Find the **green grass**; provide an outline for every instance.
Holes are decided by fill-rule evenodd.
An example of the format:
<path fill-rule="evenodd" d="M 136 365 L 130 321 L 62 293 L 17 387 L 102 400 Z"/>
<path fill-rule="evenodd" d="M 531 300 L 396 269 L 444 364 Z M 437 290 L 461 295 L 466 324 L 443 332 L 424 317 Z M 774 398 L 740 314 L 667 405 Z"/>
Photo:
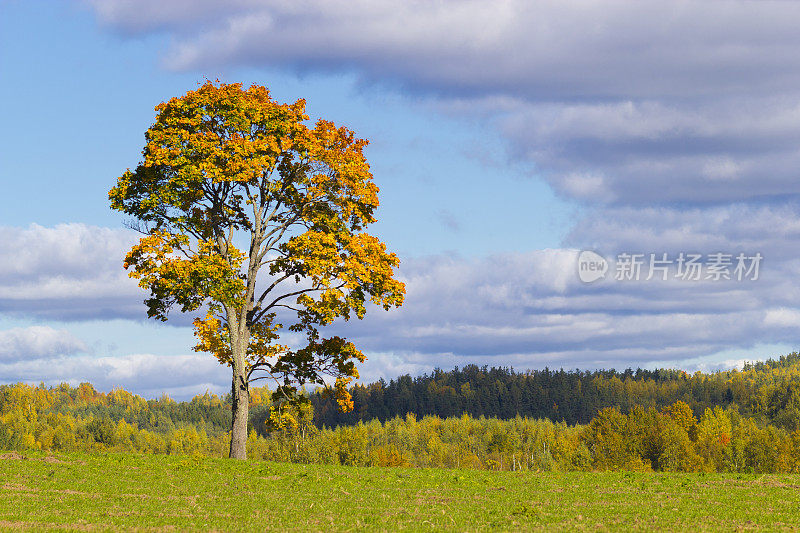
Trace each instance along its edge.
<path fill-rule="evenodd" d="M 55 458 L 42 453 L 0 455 L 0 529 L 135 530 L 385 530 L 665 530 L 800 529 L 800 476 L 781 475 L 601 473 L 524 473 L 426 469 L 337 467 L 166 456 L 60 454 Z"/>

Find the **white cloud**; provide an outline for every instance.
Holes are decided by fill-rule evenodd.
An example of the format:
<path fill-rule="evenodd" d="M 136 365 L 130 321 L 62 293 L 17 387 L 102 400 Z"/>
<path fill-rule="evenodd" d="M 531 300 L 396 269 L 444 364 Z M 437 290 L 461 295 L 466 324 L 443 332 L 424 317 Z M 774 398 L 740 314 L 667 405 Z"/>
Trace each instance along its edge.
<path fill-rule="evenodd" d="M 84 342 L 74 336 L 66 330 L 57 330 L 47 326 L 33 326 L 25 328 L 15 328 L 8 330 L 0 331 L 0 362 L 30 360 L 49 358 L 56 356 L 65 356 L 87 351 L 87 347 Z"/>
<path fill-rule="evenodd" d="M 773 326 L 783 328 L 796 328 L 800 327 L 800 310 L 784 308 L 777 309 L 771 309 L 767 311 L 763 321 L 766 326 Z"/>
<path fill-rule="evenodd" d="M 223 393 L 230 389 L 230 371 L 227 367 L 220 365 L 216 359 L 207 354 L 175 355 L 132 354 L 118 357 L 101 357 L 79 356 L 7 362 L 0 360 L 0 381 L 8 383 L 20 381 L 32 383 L 43 382 L 51 387 L 64 382 L 75 386 L 82 382 L 90 382 L 100 390 L 107 391 L 117 387 L 151 398 L 166 392 L 175 398 L 186 398 L 209 389 L 216 393 Z"/>
<path fill-rule="evenodd" d="M 92 280 L 99 275 L 106 277 L 111 269 L 124 275 L 122 264 L 125 253 L 136 240 L 136 234 L 130 230 L 117 230 L 76 223 L 69 223 L 47 228 L 33 223 L 28 228 L 12 227 L 0 227 L 0 275 L 7 283 L 11 281 L 30 281 L 46 278 L 62 277 L 80 280 Z"/>
<path fill-rule="evenodd" d="M 604 200 L 612 200 L 612 193 L 608 190 L 603 175 L 584 173 L 569 173 L 561 178 L 561 184 L 562 190 L 572 197 L 575 198 L 593 201 Z"/>
<path fill-rule="evenodd" d="M 146 295 L 128 275 L 122 266 L 125 255 L 138 237 L 132 230 L 118 230 L 75 223 L 45 227 L 35 224 L 25 227 L 0 227 L 0 313 L 68 320 L 82 320 L 96 318 L 144 318 L 145 310 L 142 301 Z"/>

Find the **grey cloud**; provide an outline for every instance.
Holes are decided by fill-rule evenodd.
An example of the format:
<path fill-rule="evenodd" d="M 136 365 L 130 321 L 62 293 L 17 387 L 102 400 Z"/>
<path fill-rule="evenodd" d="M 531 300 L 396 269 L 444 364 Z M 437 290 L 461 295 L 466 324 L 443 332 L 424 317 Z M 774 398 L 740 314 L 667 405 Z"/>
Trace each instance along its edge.
<path fill-rule="evenodd" d="M 127 35 L 136 35 L 144 32 L 165 31 L 180 29 L 190 30 L 217 21 L 218 17 L 239 13 L 258 4 L 258 2 L 243 0 L 229 0 L 223 3 L 216 0 L 172 0 L 168 2 L 149 0 L 83 0 L 94 9 L 100 22 L 112 26 Z"/>
<path fill-rule="evenodd" d="M 423 368 L 426 360 L 459 361 L 470 360 L 524 367 L 545 364 L 591 365 L 601 361 L 621 367 L 638 362 L 689 359 L 755 343 L 798 342 L 797 334 L 800 263 L 793 252 L 800 243 L 797 206 L 788 203 L 780 208 L 745 205 L 687 210 L 664 208 L 605 208 L 592 211 L 586 220 L 578 222 L 568 240 L 571 248 L 496 255 L 469 259 L 453 256 L 406 259 L 399 270 L 409 289 L 404 307 L 387 313 L 376 309 L 363 320 L 331 328 L 352 338 L 367 352 L 403 358 L 387 368 Z M 17 264 L 9 253 L 0 267 L 0 304 L 19 314 L 41 316 L 54 309 L 74 319 L 121 316 L 143 318 L 142 291 L 126 278 L 117 262 L 130 242 L 124 233 L 99 228 L 66 226 L 53 228 L 4 229 L 7 243 L 27 243 L 28 255 Z M 591 248 L 611 256 L 619 251 L 658 252 L 696 251 L 761 252 L 766 259 L 758 282 L 601 282 L 585 285 L 577 277 L 577 255 L 580 248 Z M 156 363 L 148 363 L 122 378 L 123 369 L 136 367 L 131 360 L 117 367 L 111 358 L 96 360 L 82 379 L 111 384 L 115 375 L 126 385 L 138 375 L 150 390 L 171 385 L 160 378 Z M 43 358 L 76 353 L 80 345 L 53 347 L 38 349 L 39 362 L 21 362 L 3 371 L 5 379 L 32 379 L 49 371 Z M 57 363 L 78 373 L 77 358 Z M 189 387 L 215 381 L 201 378 L 174 387 Z M 60 248 L 55 242 L 76 234 L 81 236 Z M 63 264 L 67 274 L 58 275 L 58 266 Z M 53 294 L 48 300 L 39 294 Z"/>
<path fill-rule="evenodd" d="M 478 362 L 490 364 L 513 364 L 521 368 L 551 364 L 590 366 L 600 362 L 620 367 L 650 361 L 672 361 L 687 360 L 756 344 L 795 343 L 800 337 L 793 325 L 800 322 L 800 314 L 795 309 L 798 291 L 792 287 L 800 272 L 797 266 L 778 261 L 779 268 L 764 271 L 759 281 L 699 282 L 673 281 L 629 282 L 609 281 L 586 285 L 577 276 L 577 250 L 549 250 L 525 254 L 512 254 L 472 260 L 444 257 L 406 261 L 401 269 L 409 290 L 404 308 L 386 313 L 375 310 L 365 320 L 335 327 L 335 331 L 349 336 L 370 353 L 402 355 L 404 363 L 424 365 L 425 361 Z"/>
<path fill-rule="evenodd" d="M 793 343 L 799 340 L 800 313 L 796 307 L 800 289 L 795 288 L 800 271 L 800 263 L 781 249 L 800 243 L 794 207 L 787 205 L 783 210 L 747 207 L 683 212 L 662 208 L 647 210 L 626 209 L 597 212 L 587 222 L 579 223 L 570 238 L 574 248 L 505 254 L 469 259 L 449 255 L 404 260 L 400 272 L 409 290 L 404 308 L 387 312 L 374 309 L 365 320 L 332 326 L 331 332 L 347 335 L 377 360 L 365 367 L 365 376 L 384 375 L 471 362 L 508 365 L 523 368 L 539 366 L 633 366 L 649 361 L 680 361 L 760 343 Z M 145 394 L 201 392 L 209 384 L 223 388 L 228 373 L 207 355 L 188 356 L 64 357 L 85 350 L 85 346 L 64 332 L 48 328 L 0 333 L 0 380 L 91 381 L 103 389 L 121 385 Z M 706 252 L 760 243 L 766 265 L 758 282 L 602 282 L 586 285 L 577 276 L 577 250 L 588 242 L 607 255 L 634 245 L 639 251 L 668 252 L 692 245 Z M 46 305 L 89 309 L 92 302 L 102 302 L 114 317 L 139 303 L 142 295 L 134 285 L 129 300 L 114 300 L 109 294 L 126 291 L 109 285 L 101 295 L 93 292 L 91 283 L 85 291 L 66 292 Z M 23 290 L 13 302 L 18 313 L 41 314 L 41 301 L 26 299 Z M 28 279 L 46 283 L 50 276 L 48 263 L 33 257 Z M 28 339 L 31 349 L 9 348 L 22 345 L 18 338 Z M 0 290 L 17 287 L 0 279 Z M 117 253 L 114 246 L 99 249 Z M 5 272 L 19 270 L 5 264 Z"/>
<path fill-rule="evenodd" d="M 683 96 L 688 92 L 714 97 L 731 92 L 756 92 L 765 87 L 783 87 L 799 77 L 793 57 L 798 38 L 795 25 L 800 7 L 790 2 L 739 2 L 731 1 L 667 3 L 653 1 L 564 4 L 555 0 L 533 3 L 522 0 L 488 3 L 477 0 L 434 2 L 400 0 L 368 1 L 236 1 L 224 6 L 214 2 L 129 2 L 125 0 L 92 1 L 101 22 L 127 32 L 174 31 L 179 40 L 172 52 L 172 64 L 177 68 L 204 67 L 211 63 L 280 64 L 294 68 L 354 68 L 366 77 L 395 80 L 445 94 L 470 92 L 520 95 L 546 100 L 665 96 Z"/>
<path fill-rule="evenodd" d="M 730 98 L 717 104 L 676 102 L 672 103 L 634 102 L 578 104 L 541 104 L 520 101 L 512 110 L 501 112 L 495 120 L 509 142 L 514 155 L 535 164 L 544 178 L 563 196 L 589 203 L 642 205 L 680 202 L 687 204 L 715 204 L 791 196 L 800 193 L 797 170 L 800 166 L 800 96 L 793 99 L 776 101 L 768 98 Z"/>
<path fill-rule="evenodd" d="M 295 1 L 238 1 L 230 4 L 170 2 L 91 1 L 101 22 L 126 34 L 164 31 L 175 37 L 166 62 L 175 69 L 201 69 L 216 65 L 277 66 L 288 70 L 354 72 L 366 82 L 389 83 L 406 91 L 428 95 L 439 107 L 487 117 L 509 141 L 513 155 L 531 164 L 563 196 L 590 204 L 648 205 L 676 203 L 715 204 L 800 194 L 800 90 L 800 66 L 795 59 L 800 52 L 800 35 L 796 30 L 800 7 L 796 2 L 701 1 L 683 2 L 529 2 L 522 0 L 489 3 L 475 0 L 434 2 L 400 0 L 331 2 Z"/>
<path fill-rule="evenodd" d="M 565 240 L 567 246 L 597 248 L 608 252 L 631 251 L 664 252 L 694 251 L 699 250 L 708 253 L 721 250 L 730 251 L 762 252 L 770 261 L 780 264 L 790 263 L 800 253 L 800 205 L 791 201 L 776 205 L 735 204 L 710 208 L 680 208 L 658 207 L 639 208 L 625 207 L 605 207 L 589 211 L 575 223 Z"/>
<path fill-rule="evenodd" d="M 347 332 L 367 349 L 382 354 L 403 354 L 403 362 L 423 371 L 431 366 L 469 363 L 514 365 L 518 368 L 549 366 L 634 366 L 648 362 L 690 361 L 728 350 L 778 344 L 795 345 L 800 339 L 800 314 L 796 303 L 800 298 L 800 261 L 797 253 L 800 248 L 800 206 L 787 202 L 777 206 L 744 204 L 690 209 L 668 208 L 603 207 L 592 210 L 577 222 L 567 239 L 568 248 L 470 259 L 448 256 L 406 260 L 400 269 L 409 288 L 404 308 L 390 313 L 370 313 L 364 322 L 347 325 Z M 609 279 L 591 284 L 580 283 L 577 273 L 577 257 L 579 249 L 593 249 L 613 260 L 619 252 L 666 254 L 673 258 L 680 252 L 762 254 L 763 258 L 758 281 L 642 281 L 622 282 Z"/>
<path fill-rule="evenodd" d="M 436 218 L 440 224 L 449 230 L 453 232 L 457 232 L 461 231 L 462 227 L 460 222 L 456 216 L 450 210 L 442 209 L 436 212 Z"/>
<path fill-rule="evenodd" d="M 390 313 L 377 312 L 338 329 L 359 341 L 386 369 L 425 369 L 467 361 L 533 366 L 569 364 L 619 366 L 645 361 L 678 361 L 756 344 L 798 343 L 800 255 L 800 62 L 799 3 L 777 1 L 604 2 L 450 1 L 238 1 L 223 9 L 219 3 L 94 1 L 100 22 L 123 33 L 165 32 L 173 38 L 166 65 L 175 69 L 202 69 L 218 65 L 281 67 L 290 71 L 349 72 L 361 79 L 422 96 L 440 113 L 477 117 L 492 125 L 508 142 L 510 157 L 528 164 L 561 195 L 589 206 L 568 236 L 564 249 L 469 259 L 442 256 L 404 261 L 401 271 L 409 286 L 406 306 Z M 761 280 L 751 283 L 581 283 L 576 276 L 576 250 L 589 248 L 604 252 L 760 252 L 765 256 Z"/>

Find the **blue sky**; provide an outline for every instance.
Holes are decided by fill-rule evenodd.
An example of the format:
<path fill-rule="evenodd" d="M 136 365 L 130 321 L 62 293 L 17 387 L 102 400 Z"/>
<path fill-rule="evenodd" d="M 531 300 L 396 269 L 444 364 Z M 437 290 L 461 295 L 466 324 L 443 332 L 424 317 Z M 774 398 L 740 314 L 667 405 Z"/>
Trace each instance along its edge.
<path fill-rule="evenodd" d="M 154 105 L 196 87 L 207 78 L 268 86 L 276 100 L 287 101 L 306 98 L 311 118 L 324 117 L 349 127 L 373 142 L 367 153 L 384 194 L 380 225 L 376 230 L 403 254 L 437 253 L 444 250 L 467 255 L 495 251 L 557 246 L 569 220 L 570 204 L 556 200 L 549 187 L 537 180 L 526 179 L 525 170 L 505 164 L 505 148 L 496 136 L 474 120 L 443 117 L 419 98 L 402 96 L 401 92 L 360 85 L 355 77 L 346 73 L 296 75 L 273 68 L 251 68 L 224 65 L 178 72 L 163 68 L 163 55 L 170 39 L 159 35 L 122 39 L 99 27 L 91 10 L 79 3 L 51 2 L 49 11 L 25 2 L 5 2 L 3 9 L 3 79 L 17 80 L 0 88 L 10 125 L 2 133 L 8 155 L 4 167 L 10 197 L 39 199 L 34 202 L 12 203 L 0 213 L 0 224 L 16 225 L 76 222 L 112 227 L 121 225 L 120 215 L 108 209 L 107 192 L 124 169 L 135 166 L 140 157 L 144 132 L 154 119 Z M 486 216 L 487 195 L 505 203 L 504 216 Z M 522 241 L 513 228 L 524 228 Z"/>
<path fill-rule="evenodd" d="M 800 323 L 796 282 L 799 271 L 800 65 L 799 8 L 787 3 L 689 2 L 673 5 L 656 2 L 464 2 L 364 1 L 318 3 L 245 0 L 229 2 L 138 1 L 32 2 L 0 0 L 0 99 L 3 103 L 0 220 L 0 382 L 93 382 L 105 390 L 118 385 L 152 397 L 166 391 L 177 397 L 227 389 L 229 377 L 210 357 L 191 352 L 192 334 L 185 316 L 164 325 L 144 321 L 143 294 L 125 276 L 120 261 L 134 236 L 108 207 L 107 191 L 126 168 L 136 166 L 155 104 L 196 87 L 206 78 L 266 85 L 278 101 L 306 98 L 310 114 L 344 124 L 371 141 L 367 154 L 382 195 L 378 222 L 372 229 L 404 260 L 400 271 L 410 290 L 405 308 L 339 327 L 371 357 L 361 373 L 368 380 L 467 364 L 512 365 L 516 368 L 666 366 L 709 369 L 795 350 Z M 610 258 L 621 252 L 763 253 L 761 279 L 750 282 L 579 282 L 577 275 L 577 251 L 595 249 Z"/>

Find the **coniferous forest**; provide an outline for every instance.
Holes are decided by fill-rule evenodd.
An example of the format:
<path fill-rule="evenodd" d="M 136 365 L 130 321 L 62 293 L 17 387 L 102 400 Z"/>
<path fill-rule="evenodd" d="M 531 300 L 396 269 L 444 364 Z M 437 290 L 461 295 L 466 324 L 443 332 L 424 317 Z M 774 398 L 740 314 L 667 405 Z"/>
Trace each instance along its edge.
<path fill-rule="evenodd" d="M 580 371 L 544 370 L 523 372 L 474 366 L 352 387 L 355 410 L 345 414 L 334 409 L 334 401 L 318 391 L 308 395 L 308 402 L 298 407 L 273 406 L 268 388 L 252 389 L 248 450 L 250 458 L 297 462 L 374 466 L 457 467 L 512 470 L 607 470 L 612 469 L 680 471 L 800 472 L 800 354 L 794 353 L 773 360 L 747 365 L 741 370 L 689 374 L 673 370 Z M 85 383 L 78 386 L 0 385 L 0 448 L 9 450 L 106 451 L 224 456 L 229 446 L 230 398 L 207 393 L 179 403 L 167 397 L 148 400 L 119 389 L 104 394 Z"/>

